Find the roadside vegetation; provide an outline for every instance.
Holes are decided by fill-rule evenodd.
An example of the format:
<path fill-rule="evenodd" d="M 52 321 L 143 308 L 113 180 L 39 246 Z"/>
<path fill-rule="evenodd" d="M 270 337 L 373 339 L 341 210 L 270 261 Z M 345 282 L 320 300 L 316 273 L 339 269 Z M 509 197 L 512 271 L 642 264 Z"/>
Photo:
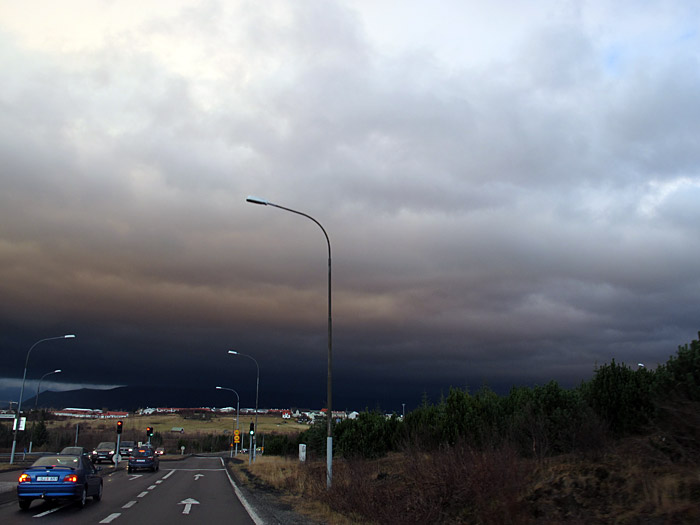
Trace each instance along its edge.
<path fill-rule="evenodd" d="M 437 523 L 518 524 L 570 523 L 575 524 L 700 523 L 700 342 L 692 341 L 654 371 L 613 361 L 596 368 L 593 378 L 574 389 L 563 389 L 555 382 L 532 388 L 513 388 L 507 396 L 499 396 L 485 387 L 474 393 L 454 388 L 436 405 L 426 402 L 403 419 L 370 411 L 334 425 L 334 475 L 331 491 L 325 488 L 325 425 L 316 425 L 297 436 L 279 436 L 279 451 L 266 448 L 266 454 L 279 453 L 288 457 L 238 467 L 251 483 L 268 483 L 301 511 L 323 523 Z M 309 461 L 303 464 L 291 459 L 299 442 L 307 444 Z"/>

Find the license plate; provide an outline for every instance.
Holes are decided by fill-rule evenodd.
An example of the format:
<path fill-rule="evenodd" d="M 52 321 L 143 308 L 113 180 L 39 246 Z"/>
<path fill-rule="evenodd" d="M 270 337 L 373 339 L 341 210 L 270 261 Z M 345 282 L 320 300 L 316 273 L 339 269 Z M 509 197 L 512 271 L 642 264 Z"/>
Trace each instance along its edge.
<path fill-rule="evenodd" d="M 145 463 L 145 460 L 137 460 L 138 463 Z"/>
<path fill-rule="evenodd" d="M 59 480 L 58 476 L 37 476 L 36 480 L 39 482 L 54 482 Z"/>

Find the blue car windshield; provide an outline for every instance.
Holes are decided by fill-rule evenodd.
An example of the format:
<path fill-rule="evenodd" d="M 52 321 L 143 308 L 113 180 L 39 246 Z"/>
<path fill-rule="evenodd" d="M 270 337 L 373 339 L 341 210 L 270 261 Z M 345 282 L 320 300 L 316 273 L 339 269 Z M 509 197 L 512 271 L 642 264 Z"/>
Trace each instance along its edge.
<path fill-rule="evenodd" d="M 77 468 L 79 463 L 79 459 L 77 456 L 61 455 L 53 455 L 51 456 L 45 456 L 40 458 L 36 460 L 32 466 L 35 467 L 49 466 L 60 467 Z"/>

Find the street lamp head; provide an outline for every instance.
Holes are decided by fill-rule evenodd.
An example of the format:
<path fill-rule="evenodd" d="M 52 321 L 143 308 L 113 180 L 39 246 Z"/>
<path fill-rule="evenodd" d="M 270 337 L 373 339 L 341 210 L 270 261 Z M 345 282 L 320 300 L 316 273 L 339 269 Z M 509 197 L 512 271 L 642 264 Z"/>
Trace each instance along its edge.
<path fill-rule="evenodd" d="M 67 339 L 71 338 L 75 338 L 76 336 L 73 334 L 70 334 L 62 336 Z"/>
<path fill-rule="evenodd" d="M 61 373 L 62 371 L 61 369 L 57 369 L 56 371 L 55 369 L 53 373 Z"/>
<path fill-rule="evenodd" d="M 229 350 L 228 353 L 231 354 L 237 355 L 240 353 L 238 352 L 233 350 Z"/>
<path fill-rule="evenodd" d="M 247 202 L 262 205 L 266 205 L 270 204 L 268 200 L 261 198 L 252 196 L 248 196 L 246 199 Z"/>
<path fill-rule="evenodd" d="M 217 386 L 214 388 L 218 389 L 222 389 L 222 387 L 221 386 Z"/>

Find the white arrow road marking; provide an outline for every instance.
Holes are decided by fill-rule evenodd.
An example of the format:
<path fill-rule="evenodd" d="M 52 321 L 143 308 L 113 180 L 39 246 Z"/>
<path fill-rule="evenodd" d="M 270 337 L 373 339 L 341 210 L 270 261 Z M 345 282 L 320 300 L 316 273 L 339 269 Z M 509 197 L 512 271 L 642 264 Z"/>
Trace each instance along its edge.
<path fill-rule="evenodd" d="M 129 479 L 129 481 L 131 481 L 143 476 L 143 474 L 133 474 Z"/>
<path fill-rule="evenodd" d="M 183 514 L 189 514 L 193 504 L 194 505 L 198 504 L 200 503 L 196 500 L 191 498 L 189 498 L 178 503 L 180 504 L 184 504 L 185 506 L 183 510 Z"/>
<path fill-rule="evenodd" d="M 197 481 L 200 477 L 204 477 L 204 475 L 199 473 L 194 476 L 194 480 Z"/>

